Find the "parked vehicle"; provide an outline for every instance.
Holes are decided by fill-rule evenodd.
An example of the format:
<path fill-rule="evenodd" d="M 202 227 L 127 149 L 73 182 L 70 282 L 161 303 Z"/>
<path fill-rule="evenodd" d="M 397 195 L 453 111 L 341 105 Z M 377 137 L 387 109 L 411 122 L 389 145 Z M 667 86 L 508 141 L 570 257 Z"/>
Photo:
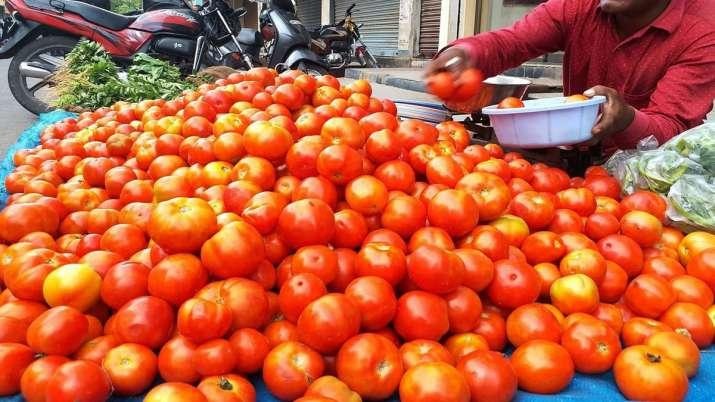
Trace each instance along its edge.
<path fill-rule="evenodd" d="M 256 30 L 241 30 L 240 17 L 246 13 L 242 8 L 234 10 L 223 0 L 210 0 L 204 5 L 193 10 L 186 5 L 183 9 L 178 0 L 144 0 L 143 8 L 147 11 L 137 15 L 121 15 L 87 3 L 71 0 L 6 0 L 6 7 L 10 15 L 2 20 L 0 32 L 0 58 L 13 58 L 8 70 L 8 84 L 13 95 L 22 106 L 35 114 L 48 110 L 48 98 L 52 96 L 53 74 L 63 62 L 64 57 L 82 37 L 98 42 L 121 64 L 129 61 L 135 53 L 144 53 L 168 61 L 178 66 L 184 74 L 196 73 L 200 68 L 216 65 L 228 65 L 235 68 L 252 68 L 259 55 L 243 48 L 260 49 L 262 41 Z"/>
<path fill-rule="evenodd" d="M 332 70 L 341 70 L 347 67 L 352 61 L 357 60 L 362 67 L 379 68 L 378 62 L 361 39 L 359 30 L 364 24 L 356 24 L 352 18 L 352 11 L 356 5 L 354 2 L 346 11 L 344 19 L 337 23 L 332 25 L 325 25 L 311 32 L 311 48 L 322 57 Z"/>
<path fill-rule="evenodd" d="M 297 17 L 295 7 L 291 0 L 250 0 L 263 5 L 259 17 L 260 31 L 265 43 L 265 65 L 278 70 L 289 69 L 299 69 L 314 75 L 322 75 L 327 73 L 328 67 L 311 48 L 311 37 L 304 25 Z"/>

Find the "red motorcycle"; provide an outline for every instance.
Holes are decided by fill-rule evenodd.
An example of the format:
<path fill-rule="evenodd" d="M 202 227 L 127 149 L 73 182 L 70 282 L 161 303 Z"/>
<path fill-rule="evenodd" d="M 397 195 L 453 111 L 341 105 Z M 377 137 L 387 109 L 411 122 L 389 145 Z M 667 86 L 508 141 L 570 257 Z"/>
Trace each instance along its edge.
<path fill-rule="evenodd" d="M 262 39 L 256 30 L 241 29 L 239 18 L 246 13 L 242 8 L 234 10 L 223 0 L 211 0 L 202 7 L 192 9 L 182 2 L 164 3 L 168 0 L 144 0 L 144 12 L 137 15 L 121 15 L 88 3 L 72 0 L 5 0 L 5 7 L 8 14 L 0 25 L 0 59 L 13 57 L 8 70 L 8 84 L 13 95 L 22 106 L 36 114 L 48 110 L 47 98 L 52 97 L 53 74 L 80 38 L 87 38 L 99 43 L 122 65 L 129 61 L 135 53 L 146 53 L 176 65 L 187 75 L 207 66 L 226 65 L 236 68 L 252 68 L 258 57 L 257 50 L 261 47 Z"/>

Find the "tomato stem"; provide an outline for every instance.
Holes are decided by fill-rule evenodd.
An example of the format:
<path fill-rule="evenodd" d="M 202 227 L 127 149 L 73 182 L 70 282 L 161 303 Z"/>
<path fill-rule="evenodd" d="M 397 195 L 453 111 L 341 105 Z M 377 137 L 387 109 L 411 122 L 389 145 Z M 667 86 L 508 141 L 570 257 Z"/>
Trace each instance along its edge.
<path fill-rule="evenodd" d="M 223 390 L 229 391 L 233 390 L 233 386 L 231 382 L 226 378 L 221 376 L 218 382 L 218 386 Z"/>
<path fill-rule="evenodd" d="M 663 358 L 659 355 L 648 352 L 646 355 L 647 359 L 652 363 L 660 363 L 662 359 Z"/>

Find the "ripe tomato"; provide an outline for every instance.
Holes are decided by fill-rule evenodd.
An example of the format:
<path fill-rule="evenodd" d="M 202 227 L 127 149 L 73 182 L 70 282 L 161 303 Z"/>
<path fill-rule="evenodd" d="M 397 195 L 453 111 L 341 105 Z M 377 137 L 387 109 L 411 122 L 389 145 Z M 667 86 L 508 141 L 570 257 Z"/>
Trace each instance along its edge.
<path fill-rule="evenodd" d="M 265 250 L 263 239 L 258 231 L 248 223 L 239 221 L 230 223 L 223 227 L 214 235 L 204 243 L 201 249 L 201 261 L 208 271 L 215 276 L 223 278 L 249 276 L 257 270 L 258 266 L 265 258 Z"/>
<path fill-rule="evenodd" d="M 151 385 L 157 373 L 157 357 L 150 349 L 145 346 L 137 344 L 128 343 L 115 347 L 109 351 L 103 360 L 102 366 L 106 371 L 112 383 L 114 392 L 123 395 L 135 395 L 143 392 Z"/>
<path fill-rule="evenodd" d="M 602 283 L 606 275 L 607 263 L 605 259 L 596 251 L 588 249 L 570 251 L 560 262 L 560 271 L 562 275 L 566 275 L 580 273 L 587 275 L 598 285 Z"/>
<path fill-rule="evenodd" d="M 112 384 L 108 375 L 104 369 L 95 363 L 87 361 L 79 360 L 65 363 L 58 367 L 47 383 L 46 388 L 46 401 L 68 401 L 87 402 L 102 401 L 106 400 L 110 397 L 112 390 Z"/>
<path fill-rule="evenodd" d="M 629 309 L 641 317 L 656 318 L 666 311 L 676 300 L 676 296 L 668 282 L 664 279 L 658 276 L 651 274 L 641 274 L 630 282 L 624 294 L 624 300 Z"/>
<path fill-rule="evenodd" d="M 628 284 L 628 276 L 625 270 L 624 270 L 617 264 L 610 261 L 606 261 L 606 272 L 603 280 L 599 286 L 599 297 L 602 302 L 610 303 L 614 303 L 619 300 L 625 291 Z"/>
<path fill-rule="evenodd" d="M 482 304 L 480 299 L 476 292 L 469 288 L 461 286 L 454 291 L 445 295 L 445 299 L 448 305 L 448 314 L 451 332 L 456 333 L 469 332 L 475 328 L 479 320 L 482 309 Z"/>
<path fill-rule="evenodd" d="M 399 297 L 397 311 L 393 323 L 396 331 L 402 338 L 408 341 L 417 339 L 438 340 L 449 330 L 449 322 L 448 305 L 443 299 L 433 294 L 426 292 L 417 290 L 408 292 Z"/>
<path fill-rule="evenodd" d="M 444 345 L 453 357 L 455 361 L 459 362 L 463 357 L 475 351 L 483 350 L 484 351 L 489 350 L 489 346 L 485 338 L 481 335 L 470 332 L 465 332 L 449 337 L 444 343 Z"/>
<path fill-rule="evenodd" d="M 337 351 L 344 342 L 359 332 L 360 326 L 360 311 L 350 299 L 343 294 L 333 293 L 322 296 L 309 304 L 308 304 L 300 315 L 297 322 L 297 328 L 299 339 L 313 349 L 324 354 L 331 354 Z"/>
<path fill-rule="evenodd" d="M 345 199 L 351 208 L 364 215 L 371 215 L 380 214 L 385 207 L 388 201 L 388 191 L 386 186 L 379 180 L 372 176 L 361 176 L 349 182 L 345 189 Z"/>
<path fill-rule="evenodd" d="M 18 343 L 11 343 L 0 343 L 0 364 L 3 369 L 3 374 L 0 380 L 0 395 L 5 396 L 13 395 L 21 390 L 21 379 L 24 373 L 34 360 L 34 354 L 33 349 L 25 345 Z"/>
<path fill-rule="evenodd" d="M 365 244 L 355 258 L 355 271 L 358 276 L 377 276 L 387 281 L 390 285 L 395 286 L 401 282 L 407 273 L 407 260 L 402 250 L 399 248 L 390 244 L 381 242 L 371 242 Z M 369 240 L 366 237 L 365 241 Z"/>
<path fill-rule="evenodd" d="M 471 393 L 471 402 L 507 402 L 513 399 L 517 391 L 518 381 L 515 371 L 509 361 L 499 353 L 491 351 L 476 351 L 467 355 L 460 360 L 456 367 L 464 376 Z"/>
<path fill-rule="evenodd" d="M 419 364 L 433 362 L 444 362 L 453 366 L 455 360 L 451 353 L 442 345 L 438 342 L 427 340 L 414 340 L 403 344 L 399 350 L 405 371 Z"/>
<path fill-rule="evenodd" d="M 600 212 L 596 212 L 587 218 L 584 228 L 584 233 L 592 239 L 597 241 L 607 236 L 618 233 L 620 229 L 620 223 L 616 217 L 610 213 Z"/>
<path fill-rule="evenodd" d="M 506 326 L 506 334 L 511 344 L 517 347 L 529 341 L 537 339 L 559 342 L 561 338 L 561 325 L 552 312 L 541 304 L 534 303 L 521 306 L 517 308 L 507 317 Z"/>
<path fill-rule="evenodd" d="M 282 312 L 286 319 L 296 324 L 303 309 L 312 302 L 327 293 L 324 282 L 318 277 L 311 273 L 301 273 L 293 276 L 282 285 L 279 295 L 279 301 Z"/>
<path fill-rule="evenodd" d="M 34 351 L 48 355 L 62 355 L 66 356 L 76 351 L 83 342 L 87 334 L 89 324 L 86 317 L 79 311 L 71 307 L 61 306 L 50 308 L 35 318 L 27 329 L 27 343 Z"/>
<path fill-rule="evenodd" d="M 638 244 L 630 238 L 622 235 L 615 234 L 604 237 L 597 243 L 599 251 L 603 257 L 617 264 L 627 272 L 629 277 L 635 277 L 641 272 L 643 264 L 643 255 L 642 250 Z"/>
<path fill-rule="evenodd" d="M 380 277 L 372 276 L 363 276 L 355 279 L 348 285 L 344 292 L 347 298 L 351 300 L 360 311 L 362 329 L 375 330 L 385 327 L 391 322 L 395 315 L 397 307 L 397 299 L 390 283 Z"/>
<path fill-rule="evenodd" d="M 198 251 L 202 244 L 214 234 L 217 229 L 215 213 L 206 201 L 196 198 L 176 198 L 158 203 L 153 209 L 148 224 L 147 229 L 151 239 L 168 252 L 174 253 Z"/>
<path fill-rule="evenodd" d="M 525 304 L 533 303 L 538 297 L 541 289 L 541 285 L 539 277 L 530 265 L 523 262 L 508 260 L 499 260 L 494 265 L 495 276 L 493 280 L 486 290 L 489 299 L 496 305 L 503 308 L 513 309 Z"/>
<path fill-rule="evenodd" d="M 714 297 L 713 292 L 709 286 L 703 281 L 693 276 L 687 275 L 680 275 L 671 279 L 670 283 L 672 288 L 675 293 L 678 302 L 687 302 L 696 304 L 705 309 L 713 305 Z"/>
<path fill-rule="evenodd" d="M 159 373 L 163 379 L 170 382 L 174 381 L 192 383 L 197 382 L 200 376 L 193 367 L 193 355 L 197 345 L 182 336 L 177 336 L 170 340 L 162 347 L 158 357 L 158 369 Z"/>
<path fill-rule="evenodd" d="M 640 345 L 626 348 L 617 358 L 614 365 L 614 378 L 619 389 L 628 400 L 670 401 L 683 400 L 688 390 L 688 381 L 685 371 L 679 366 L 677 362 L 664 356 L 652 347 Z"/>
<path fill-rule="evenodd" d="M 303 395 L 312 381 L 323 374 L 325 366 L 321 355 L 302 343 L 290 341 L 282 343 L 271 350 L 266 357 L 263 367 L 263 378 L 269 391 L 278 398 L 289 400 L 293 400 Z"/>
<path fill-rule="evenodd" d="M 254 402 L 256 399 L 256 392 L 254 386 L 246 379 L 238 375 L 232 374 L 217 376 L 213 376 L 205 378 L 198 384 L 197 388 L 206 398 L 209 401 L 242 402 Z"/>
<path fill-rule="evenodd" d="M 166 302 L 161 299 L 151 296 L 143 296 L 132 300 L 123 305 L 116 313 L 115 318 L 117 335 L 122 341 L 141 344 L 152 349 L 157 349 L 163 345 L 171 336 L 174 324 L 174 313 L 172 307 Z"/>
<path fill-rule="evenodd" d="M 102 280 L 99 274 L 88 265 L 84 264 L 68 264 L 60 267 L 49 273 L 45 279 L 43 285 L 43 295 L 48 305 L 53 306 L 63 305 L 76 308 L 81 311 L 85 311 L 92 307 L 99 299 L 100 289 Z"/>
<path fill-rule="evenodd" d="M 407 192 L 411 192 L 415 186 L 415 172 L 410 165 L 403 161 L 399 160 L 393 160 L 381 164 L 375 169 L 374 176 L 385 184 L 388 190 L 397 190 Z"/>
<path fill-rule="evenodd" d="M 457 369 L 452 366 L 442 362 L 432 362 L 417 365 L 407 370 L 400 382 L 399 390 L 400 400 L 406 402 L 446 401 L 465 402 L 470 401 L 470 389 L 464 376 Z"/>
<path fill-rule="evenodd" d="M 427 215 L 431 225 L 445 229 L 452 237 L 460 237 L 470 232 L 476 226 L 479 219 L 479 212 L 477 204 L 472 196 L 465 191 L 448 189 L 439 192 L 429 201 Z"/>
<path fill-rule="evenodd" d="M 400 122 L 396 132 L 396 134 L 402 145 L 402 147 L 408 151 L 420 144 L 434 144 L 438 137 L 438 132 L 436 128 L 425 122 L 418 120 L 408 119 Z"/>
<path fill-rule="evenodd" d="M 212 339 L 202 344 L 194 350 L 192 362 L 194 367 L 199 374 L 204 377 L 218 375 L 224 375 L 232 372 L 237 361 L 237 357 L 230 343 L 224 339 Z"/>
<path fill-rule="evenodd" d="M 231 309 L 225 305 L 199 298 L 192 298 L 183 303 L 179 309 L 177 315 L 177 329 L 180 334 L 193 342 L 200 343 L 213 339 L 222 337 L 230 328 L 232 322 Z"/>
<path fill-rule="evenodd" d="M 512 200 L 510 206 L 511 213 L 523 219 L 528 225 L 530 229 L 535 230 L 541 229 L 547 227 L 553 218 L 555 213 L 555 207 L 554 203 L 550 197 L 543 193 L 528 191 L 516 195 Z"/>
<path fill-rule="evenodd" d="M 597 320 L 583 320 L 575 323 L 567 327 L 564 331 L 561 342 L 562 346 L 568 351 L 572 358 L 577 372 L 584 373 L 601 373 L 610 370 L 616 358 L 621 351 L 620 341 L 617 333 L 605 323 Z"/>
<path fill-rule="evenodd" d="M 565 255 L 567 251 L 559 235 L 555 233 L 546 231 L 542 231 L 533 233 L 526 237 L 522 243 L 521 248 L 527 258 L 527 262 L 534 264 L 544 262 L 555 262 Z"/>
<path fill-rule="evenodd" d="M 557 202 L 557 207 L 572 210 L 582 216 L 589 216 L 595 211 L 597 206 L 594 194 L 587 188 L 573 188 L 569 189 L 563 190 L 556 194 Z"/>
<path fill-rule="evenodd" d="M 316 177 L 309 177 L 302 180 L 291 195 L 291 200 L 296 201 L 301 199 L 314 198 L 320 199 L 324 201 L 334 209 L 337 204 L 338 195 L 335 185 L 323 177 L 318 176 Z"/>
<path fill-rule="evenodd" d="M 195 293 L 205 285 L 208 279 L 208 274 L 198 258 L 190 254 L 175 254 L 165 258 L 149 271 L 147 282 L 147 287 L 149 294 L 160 298 L 170 303 L 175 306 L 179 306 L 185 301 L 192 297 Z"/>
<path fill-rule="evenodd" d="M 456 254 L 431 245 L 424 245 L 419 247 L 411 254 L 407 257 L 407 270 L 410 280 L 416 284 L 419 288 L 430 292 L 442 294 L 451 292 L 457 289 L 462 283 L 465 273 L 464 264 Z"/>
<path fill-rule="evenodd" d="M 518 347 L 512 355 L 511 362 L 517 376 L 519 387 L 529 392 L 544 394 L 550 394 L 557 393 L 569 385 L 574 374 L 574 364 L 568 351 L 560 345 L 551 341 L 539 340 L 533 340 Z"/>
<path fill-rule="evenodd" d="M 618 199 L 620 195 L 620 183 L 613 177 L 607 175 L 599 176 L 587 176 L 584 181 L 583 186 L 591 191 L 596 196 L 602 196 L 609 197 L 613 199 Z"/>
<path fill-rule="evenodd" d="M 320 397 L 329 398 L 332 400 L 344 402 L 361 402 L 362 400 L 359 394 L 349 388 L 344 382 L 333 376 L 326 375 L 317 379 L 311 383 L 306 392 L 304 397 Z"/>
<path fill-rule="evenodd" d="M 426 82 L 426 86 L 427 92 L 434 95 L 443 100 L 450 100 L 455 91 L 455 79 L 452 73 L 447 71 L 443 71 L 429 76 Z"/>
<path fill-rule="evenodd" d="M 494 265 L 490 259 L 483 253 L 477 250 L 466 248 L 454 249 L 454 253 L 463 261 L 465 274 L 463 280 L 463 285 L 477 292 L 484 290 L 491 282 L 494 276 Z"/>
<path fill-rule="evenodd" d="M 292 247 L 297 248 L 304 246 L 318 244 L 327 244 L 333 236 L 334 232 L 334 218 L 332 210 L 324 201 L 316 199 L 305 199 L 290 203 L 283 210 L 280 215 L 277 229 L 280 236 L 286 244 Z"/>
<path fill-rule="evenodd" d="M 692 256 L 687 262 L 687 273 L 705 282 L 711 289 L 715 289 L 715 242 L 712 248 L 708 248 Z M 687 241 L 683 240 L 682 244 L 687 246 Z"/>
<path fill-rule="evenodd" d="M 148 392 L 144 399 L 145 402 L 208 402 L 207 398 L 196 388 L 188 384 L 177 382 L 169 382 L 158 385 Z"/>
<path fill-rule="evenodd" d="M 705 309 L 695 304 L 691 303 L 677 302 L 665 311 L 659 319 L 662 323 L 671 327 L 677 332 L 685 330 L 699 348 L 706 348 L 711 344 L 715 335 L 715 329 Z"/>
<path fill-rule="evenodd" d="M 123 262 L 111 267 L 105 275 L 102 281 L 100 292 L 102 301 L 110 307 L 117 310 L 125 303 L 135 298 L 148 294 L 147 286 L 150 270 L 144 264 L 133 262 Z"/>
<path fill-rule="evenodd" d="M 656 350 L 665 357 L 676 361 L 684 370 L 688 377 L 692 377 L 696 375 L 700 366 L 700 352 L 697 346 L 687 334 L 676 332 L 659 332 L 648 337 L 645 342 L 646 346 L 651 347 Z"/>
<path fill-rule="evenodd" d="M 440 228 L 432 227 L 424 227 L 417 230 L 410 238 L 408 248 L 410 252 L 413 252 L 421 246 L 426 245 L 436 246 L 444 250 L 451 250 L 455 248 L 453 240 L 446 231 Z"/>
<path fill-rule="evenodd" d="M 665 213 L 667 205 L 663 197 L 655 193 L 648 191 L 636 191 L 623 199 L 620 204 L 624 213 L 635 210 L 649 213 L 662 221 L 665 219 Z"/>
<path fill-rule="evenodd" d="M 367 399 L 386 399 L 396 390 L 403 373 L 402 359 L 396 346 L 386 338 L 380 335 L 367 333 L 354 336 L 343 344 L 338 353 L 336 363 L 337 376 L 351 389 Z"/>
<path fill-rule="evenodd" d="M 646 212 L 635 210 L 626 213 L 620 220 L 622 234 L 631 238 L 642 247 L 648 247 L 653 245 L 661 238 L 662 232 L 662 224 L 660 220 L 654 216 Z"/>
<path fill-rule="evenodd" d="M 46 232 L 51 234 L 55 233 L 59 226 L 59 216 L 52 210 L 38 203 L 14 203 L 4 208 L 0 214 L 0 237 L 9 242 L 16 242 L 28 233 L 37 232 Z"/>
<path fill-rule="evenodd" d="M 652 335 L 659 332 L 672 332 L 672 328 L 662 322 L 647 318 L 637 317 L 625 321 L 622 330 L 622 334 L 623 344 L 626 346 L 639 345 L 644 344 L 646 339 Z"/>
<path fill-rule="evenodd" d="M 71 360 L 63 356 L 54 355 L 42 357 L 29 364 L 22 374 L 20 382 L 20 388 L 23 397 L 28 402 L 41 402 L 46 400 L 46 387 L 48 382 L 57 369 L 62 365 Z M 4 362 L 3 367 L 11 367 L 5 366 Z"/>
<path fill-rule="evenodd" d="M 498 104 L 498 109 L 518 108 L 522 108 L 524 107 L 524 103 L 518 98 L 514 97 L 508 97 L 504 99 Z"/>
<path fill-rule="evenodd" d="M 582 217 L 578 213 L 568 209 L 556 209 L 554 217 L 548 228 L 551 232 L 560 233 L 571 232 L 580 233 L 584 226 Z"/>
<path fill-rule="evenodd" d="M 298 249 L 291 259 L 292 268 L 291 272 L 295 275 L 303 273 L 311 273 L 317 275 L 326 285 L 336 278 L 338 270 L 338 265 L 337 256 L 332 250 L 325 246 L 318 245 L 316 246 L 308 246 Z"/>
<path fill-rule="evenodd" d="M 235 368 L 237 372 L 246 374 L 250 373 L 254 373 L 258 371 L 262 368 L 264 358 L 270 352 L 270 344 L 266 336 L 254 329 L 250 328 L 243 328 L 234 332 L 231 336 L 229 340 L 234 352 L 238 358 Z"/>

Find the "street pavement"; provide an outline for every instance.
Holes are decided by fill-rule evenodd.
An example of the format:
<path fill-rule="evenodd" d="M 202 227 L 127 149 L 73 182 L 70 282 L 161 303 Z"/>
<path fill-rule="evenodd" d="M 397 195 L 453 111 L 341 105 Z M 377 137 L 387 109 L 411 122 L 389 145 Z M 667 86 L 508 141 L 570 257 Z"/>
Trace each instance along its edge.
<path fill-rule="evenodd" d="M 10 63 L 10 59 L 0 60 L 0 157 L 4 156 L 8 147 L 15 142 L 19 134 L 34 121 L 35 116 L 16 103 L 9 89 L 7 81 L 7 70 Z"/>

